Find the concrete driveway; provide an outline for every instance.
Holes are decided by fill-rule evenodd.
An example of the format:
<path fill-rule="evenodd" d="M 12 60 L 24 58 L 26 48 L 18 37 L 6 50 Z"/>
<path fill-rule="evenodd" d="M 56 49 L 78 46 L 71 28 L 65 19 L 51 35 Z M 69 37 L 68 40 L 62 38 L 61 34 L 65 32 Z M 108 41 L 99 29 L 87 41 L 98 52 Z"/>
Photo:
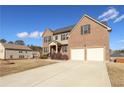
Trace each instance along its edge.
<path fill-rule="evenodd" d="M 60 87 L 80 87 L 78 86 L 87 87 L 109 87 L 111 86 L 108 75 L 107 70 L 105 64 L 105 63 L 98 62 L 94 62 L 84 63 L 80 62 L 76 61 L 78 62 L 60 62 L 55 64 L 49 65 L 46 66 L 33 69 L 18 73 L 2 77 L 0 77 L 0 86 L 29 86 L 43 86 Z"/>

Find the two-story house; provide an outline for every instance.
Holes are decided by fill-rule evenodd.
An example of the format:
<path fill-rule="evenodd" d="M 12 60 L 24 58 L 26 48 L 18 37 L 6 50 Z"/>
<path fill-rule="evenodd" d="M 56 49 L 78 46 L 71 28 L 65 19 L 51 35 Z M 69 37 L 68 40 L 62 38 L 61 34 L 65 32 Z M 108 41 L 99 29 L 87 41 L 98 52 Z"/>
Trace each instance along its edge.
<path fill-rule="evenodd" d="M 26 59 L 33 58 L 32 51 L 33 53 L 32 49 L 26 46 L 22 45 L 11 44 L 5 43 L 0 43 L 0 59 Z"/>
<path fill-rule="evenodd" d="M 88 61 L 99 61 L 103 62 L 104 61 L 109 60 L 109 32 L 111 32 L 111 28 L 109 27 L 105 24 L 96 20 L 91 17 L 87 15 L 84 15 L 76 24 L 68 27 L 61 28 L 56 30 L 52 30 L 48 28 L 45 30 L 42 36 L 43 38 L 43 54 L 56 54 L 61 53 L 61 55 L 67 55 L 67 57 L 71 60 Z"/>

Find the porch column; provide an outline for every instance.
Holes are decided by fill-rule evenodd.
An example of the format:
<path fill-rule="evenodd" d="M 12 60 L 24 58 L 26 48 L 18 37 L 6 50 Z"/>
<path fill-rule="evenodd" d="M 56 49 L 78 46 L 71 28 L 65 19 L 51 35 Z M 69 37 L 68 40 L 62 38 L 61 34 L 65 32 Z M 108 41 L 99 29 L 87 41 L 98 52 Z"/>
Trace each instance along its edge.
<path fill-rule="evenodd" d="M 50 44 L 49 46 L 49 54 L 50 52 Z"/>
<path fill-rule="evenodd" d="M 56 43 L 56 53 L 58 53 L 58 47 Z"/>

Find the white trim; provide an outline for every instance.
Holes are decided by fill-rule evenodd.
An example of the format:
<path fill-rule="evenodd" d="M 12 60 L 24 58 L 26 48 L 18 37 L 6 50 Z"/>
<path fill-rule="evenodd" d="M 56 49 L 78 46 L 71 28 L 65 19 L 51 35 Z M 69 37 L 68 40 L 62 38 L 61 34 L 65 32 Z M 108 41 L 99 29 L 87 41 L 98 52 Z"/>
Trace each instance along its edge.
<path fill-rule="evenodd" d="M 57 43 L 56 42 L 52 42 L 48 45 L 50 46 L 53 45 L 57 45 Z"/>
<path fill-rule="evenodd" d="M 84 18 L 85 16 L 91 19 L 105 27 L 109 30 L 111 30 L 111 28 L 107 26 L 93 18 L 86 14 L 84 14 Z"/>

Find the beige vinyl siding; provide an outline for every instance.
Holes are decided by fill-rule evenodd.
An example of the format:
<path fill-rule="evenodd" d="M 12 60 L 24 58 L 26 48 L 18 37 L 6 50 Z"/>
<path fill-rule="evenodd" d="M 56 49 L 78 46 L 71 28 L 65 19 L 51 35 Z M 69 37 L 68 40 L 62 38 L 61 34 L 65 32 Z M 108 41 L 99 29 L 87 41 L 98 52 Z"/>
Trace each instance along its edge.
<path fill-rule="evenodd" d="M 2 44 L 0 44 L 0 59 L 4 59 L 5 48 L 4 48 Z"/>
<path fill-rule="evenodd" d="M 26 53 L 26 50 L 6 50 L 6 59 L 15 59 L 19 59 L 19 56 L 24 56 L 24 58 L 32 58 L 32 51 L 27 51 Z M 19 54 L 19 51 L 23 51 L 21 52 Z M 12 58 L 11 57 L 12 55 Z"/>
<path fill-rule="evenodd" d="M 53 40 L 60 42 L 58 43 L 64 44 L 68 44 L 68 40 L 61 40 L 61 34 L 57 34 L 53 36 Z M 55 37 L 58 36 L 58 39 L 56 40 Z"/>

